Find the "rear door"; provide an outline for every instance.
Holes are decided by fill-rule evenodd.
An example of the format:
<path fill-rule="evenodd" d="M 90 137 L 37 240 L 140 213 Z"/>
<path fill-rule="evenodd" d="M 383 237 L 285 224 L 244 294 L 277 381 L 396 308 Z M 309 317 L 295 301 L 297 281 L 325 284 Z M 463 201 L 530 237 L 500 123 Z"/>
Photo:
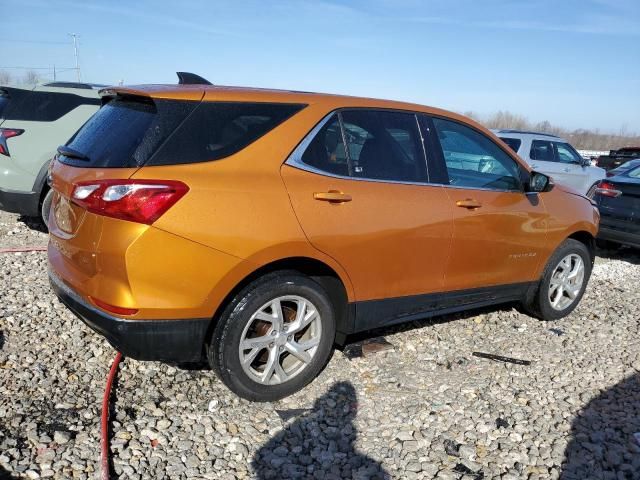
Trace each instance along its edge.
<path fill-rule="evenodd" d="M 454 214 L 454 233 L 451 254 L 446 266 L 445 285 L 447 290 L 462 290 L 483 287 L 514 284 L 535 280 L 545 244 L 547 224 L 547 214 L 542 201 L 535 195 L 525 195 L 521 182 L 522 174 L 520 165 L 487 136 L 467 125 L 448 119 L 435 117 L 427 120 L 432 126 L 431 131 L 435 141 L 439 146 L 437 152 L 442 163 L 445 183 Z"/>
<path fill-rule="evenodd" d="M 309 134 L 282 168 L 282 174 L 296 214 L 307 237 L 316 248 L 331 256 L 345 268 L 354 286 L 357 301 L 392 298 L 441 291 L 444 283 L 444 268 L 449 255 L 452 233 L 452 206 L 443 186 L 429 184 L 422 139 L 416 116 L 412 113 L 358 109 L 341 111 L 327 118 Z"/>

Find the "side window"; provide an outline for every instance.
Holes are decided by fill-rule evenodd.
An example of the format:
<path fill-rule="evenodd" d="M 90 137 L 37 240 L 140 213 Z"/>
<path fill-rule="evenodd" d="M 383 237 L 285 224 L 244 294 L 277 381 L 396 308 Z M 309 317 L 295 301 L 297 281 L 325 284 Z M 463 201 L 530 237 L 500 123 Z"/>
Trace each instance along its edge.
<path fill-rule="evenodd" d="M 414 182 L 427 182 L 426 163 L 415 115 L 410 113 L 358 110 L 350 110 L 341 112 L 353 177 L 371 179 Z"/>
<path fill-rule="evenodd" d="M 335 175 L 348 176 L 349 174 L 348 162 L 341 132 L 339 119 L 336 113 L 325 124 L 315 136 L 301 157 L 301 161 L 306 164 L 315 168 Z"/>
<path fill-rule="evenodd" d="M 449 185 L 472 188 L 484 188 L 500 190 L 522 190 L 519 165 L 512 158 L 490 139 L 476 130 L 456 122 L 433 117 L 433 121 L 442 150 L 449 178 Z"/>
<path fill-rule="evenodd" d="M 531 160 L 546 161 L 552 162 L 556 161 L 552 142 L 548 141 L 537 140 L 533 140 L 531 145 L 530 156 Z"/>
<path fill-rule="evenodd" d="M 500 139 L 508 145 L 513 151 L 517 153 L 522 143 L 520 139 L 504 137 L 500 137 Z"/>
<path fill-rule="evenodd" d="M 574 151 L 572 147 L 568 143 L 554 142 L 556 148 L 557 156 L 558 161 L 562 163 L 567 163 L 580 164 L 582 160 L 578 153 Z"/>

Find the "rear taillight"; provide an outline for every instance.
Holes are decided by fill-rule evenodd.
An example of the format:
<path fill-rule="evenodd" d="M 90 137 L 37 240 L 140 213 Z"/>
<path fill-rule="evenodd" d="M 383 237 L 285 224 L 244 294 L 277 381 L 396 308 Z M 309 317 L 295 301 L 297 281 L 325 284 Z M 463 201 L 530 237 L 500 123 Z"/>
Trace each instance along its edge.
<path fill-rule="evenodd" d="M 7 156 L 10 156 L 9 151 L 7 144 L 7 139 L 18 136 L 24 133 L 24 129 L 4 128 L 0 128 L 0 154 Z"/>
<path fill-rule="evenodd" d="M 596 188 L 594 194 L 614 198 L 618 197 L 622 195 L 621 191 L 617 189 L 615 185 L 606 181 L 601 181 Z"/>
<path fill-rule="evenodd" d="M 72 196 L 73 202 L 93 213 L 129 221 L 146 224 L 152 224 L 188 192 L 189 188 L 183 183 L 178 181 L 144 180 L 131 180 L 99 180 L 74 184 Z"/>

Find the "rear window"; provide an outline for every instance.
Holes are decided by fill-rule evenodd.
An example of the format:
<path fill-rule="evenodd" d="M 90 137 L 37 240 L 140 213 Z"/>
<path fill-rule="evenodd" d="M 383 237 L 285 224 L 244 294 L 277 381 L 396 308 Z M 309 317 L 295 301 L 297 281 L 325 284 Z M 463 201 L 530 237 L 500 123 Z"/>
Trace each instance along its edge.
<path fill-rule="evenodd" d="M 265 134 L 286 119 L 301 109 L 303 105 L 259 103 L 240 103 L 174 101 L 166 100 L 147 101 L 137 98 L 119 98 L 106 104 L 86 123 L 68 143 L 67 147 L 85 159 L 60 155 L 61 162 L 85 167 L 122 168 L 139 167 L 143 165 L 166 165 L 201 162 L 220 159 L 236 153 Z"/>
<path fill-rule="evenodd" d="M 139 167 L 146 163 L 159 146 L 173 131 L 197 106 L 197 102 L 173 101 L 152 101 L 139 98 L 120 97 L 109 102 L 96 112 L 71 139 L 66 146 L 78 153 L 78 157 L 60 155 L 59 159 L 64 163 L 82 167 L 113 168 Z"/>
<path fill-rule="evenodd" d="M 97 98 L 88 98 L 73 94 L 55 92 L 31 91 L 12 100 L 10 104 L 5 104 L 5 111 L 0 113 L 6 120 L 28 121 L 41 122 L 50 122 L 55 121 L 82 105 L 92 105 L 99 106 L 101 101 Z M 10 91 L 9 95 L 13 97 Z"/>
<path fill-rule="evenodd" d="M 517 153 L 522 143 L 520 139 L 500 137 L 500 139 L 510 147 L 513 151 Z"/>
<path fill-rule="evenodd" d="M 9 103 L 10 100 L 8 94 L 0 90 L 0 118 L 3 118 L 3 112 L 6 108 Z"/>

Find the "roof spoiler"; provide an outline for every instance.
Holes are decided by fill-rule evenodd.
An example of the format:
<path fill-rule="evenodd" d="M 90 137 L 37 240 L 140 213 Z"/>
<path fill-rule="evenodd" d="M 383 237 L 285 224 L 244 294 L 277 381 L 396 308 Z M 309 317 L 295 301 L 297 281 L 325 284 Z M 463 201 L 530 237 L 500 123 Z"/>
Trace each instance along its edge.
<path fill-rule="evenodd" d="M 179 80 L 178 84 L 183 85 L 213 85 L 212 83 L 200 76 L 196 74 L 188 72 L 176 72 Z"/>

